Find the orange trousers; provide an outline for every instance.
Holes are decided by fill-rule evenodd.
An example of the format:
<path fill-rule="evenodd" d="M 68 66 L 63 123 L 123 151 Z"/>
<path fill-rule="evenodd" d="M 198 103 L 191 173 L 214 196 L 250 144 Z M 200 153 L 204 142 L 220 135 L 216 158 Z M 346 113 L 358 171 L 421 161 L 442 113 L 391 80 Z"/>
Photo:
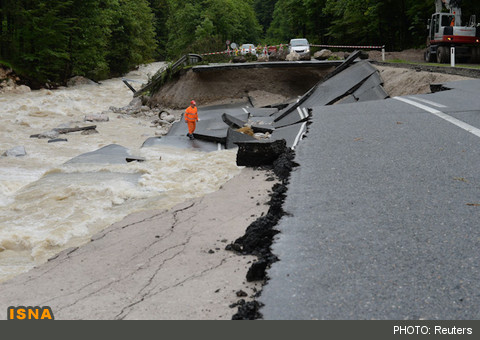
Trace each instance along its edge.
<path fill-rule="evenodd" d="M 193 134 L 196 128 L 196 121 L 188 121 L 187 123 L 188 125 L 188 129 L 190 134 Z"/>

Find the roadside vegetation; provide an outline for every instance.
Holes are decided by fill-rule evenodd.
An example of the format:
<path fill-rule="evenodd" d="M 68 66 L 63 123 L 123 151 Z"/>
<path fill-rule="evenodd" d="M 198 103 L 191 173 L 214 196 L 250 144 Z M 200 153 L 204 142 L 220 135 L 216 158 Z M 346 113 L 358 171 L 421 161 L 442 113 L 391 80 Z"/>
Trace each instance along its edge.
<path fill-rule="evenodd" d="M 429 63 L 421 62 L 416 62 L 407 60 L 399 59 L 390 59 L 392 60 L 385 61 L 385 63 L 398 64 L 420 65 L 424 66 L 441 67 L 449 68 L 452 66 L 449 64 Z M 480 69 L 480 65 L 468 64 L 462 64 L 461 67 L 463 68 L 476 69 Z"/>
<path fill-rule="evenodd" d="M 185 53 L 204 53 L 224 50 L 226 41 L 259 44 L 286 44 L 292 38 L 304 37 L 315 44 L 370 45 L 385 45 L 389 51 L 423 47 L 426 37 L 426 22 L 434 11 L 434 0 L 35 0 L 0 0 L 0 63 L 12 69 L 32 86 L 64 84 L 70 77 L 78 75 L 97 80 L 126 73 L 137 65 L 155 60 L 173 60 Z M 480 2 L 473 0 L 463 0 L 462 5 L 464 18 L 476 13 L 480 18 Z"/>

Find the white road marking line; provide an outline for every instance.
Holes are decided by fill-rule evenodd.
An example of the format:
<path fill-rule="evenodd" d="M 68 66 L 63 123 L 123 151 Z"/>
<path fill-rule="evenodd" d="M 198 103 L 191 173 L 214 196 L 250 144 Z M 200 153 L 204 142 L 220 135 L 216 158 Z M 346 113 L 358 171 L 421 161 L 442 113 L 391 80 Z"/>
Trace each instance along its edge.
<path fill-rule="evenodd" d="M 407 97 L 413 100 L 419 101 L 436 107 L 441 108 L 447 108 L 447 106 L 433 102 L 422 98 L 414 97 Z"/>
<path fill-rule="evenodd" d="M 426 111 L 435 115 L 473 134 L 478 137 L 480 137 L 480 129 L 472 126 L 445 113 L 440 111 L 418 103 L 405 98 L 399 97 L 392 98 L 406 103 Z"/>
<path fill-rule="evenodd" d="M 308 118 L 309 115 L 307 109 L 305 108 L 303 108 L 303 113 L 304 111 L 305 118 Z"/>
<path fill-rule="evenodd" d="M 292 149 L 296 149 L 295 148 L 303 137 L 306 131 L 305 132 L 306 123 L 307 122 L 303 123 L 300 130 L 295 139 L 293 144 Z"/>
<path fill-rule="evenodd" d="M 302 108 L 298 107 L 297 109 L 299 113 L 300 117 L 302 120 L 308 118 L 308 110 L 307 112 L 306 108 Z"/>
<path fill-rule="evenodd" d="M 299 115 L 302 120 L 304 119 L 303 113 L 300 107 L 297 107 L 297 110 Z"/>
<path fill-rule="evenodd" d="M 244 112 L 248 114 L 249 113 L 247 109 L 245 108 L 243 108 Z"/>

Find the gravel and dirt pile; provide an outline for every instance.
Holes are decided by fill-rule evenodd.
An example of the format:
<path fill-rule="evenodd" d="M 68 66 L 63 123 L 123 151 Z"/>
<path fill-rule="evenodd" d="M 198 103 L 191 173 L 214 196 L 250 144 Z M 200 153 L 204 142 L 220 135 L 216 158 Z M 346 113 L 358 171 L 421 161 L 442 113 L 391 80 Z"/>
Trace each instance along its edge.
<path fill-rule="evenodd" d="M 384 82 L 384 87 L 387 93 L 392 97 L 410 95 L 431 93 L 430 84 L 442 83 L 452 81 L 471 79 L 466 77 L 455 75 L 422 71 L 406 68 L 389 67 L 376 65 Z"/>
<path fill-rule="evenodd" d="M 414 63 L 424 62 L 424 49 L 411 49 L 402 51 L 394 52 L 385 52 L 385 57 L 386 61 L 402 60 Z M 382 52 L 378 50 L 372 50 L 368 51 L 369 59 L 375 61 L 382 61 Z"/>

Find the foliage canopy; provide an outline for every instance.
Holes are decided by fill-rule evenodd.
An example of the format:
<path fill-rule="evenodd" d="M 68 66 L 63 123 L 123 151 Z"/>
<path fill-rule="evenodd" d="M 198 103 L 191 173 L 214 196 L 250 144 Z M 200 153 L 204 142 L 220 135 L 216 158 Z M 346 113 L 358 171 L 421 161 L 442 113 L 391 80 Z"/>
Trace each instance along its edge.
<path fill-rule="evenodd" d="M 389 51 L 423 46 L 425 42 L 427 21 L 435 9 L 434 0 L 32 0 L 0 0 L 0 62 L 13 67 L 16 72 L 39 84 L 50 83 L 64 83 L 70 76 L 81 75 L 97 80 L 127 72 L 139 64 L 154 60 L 174 59 L 185 53 L 200 53 L 224 50 L 226 40 L 242 43 L 287 43 L 291 38 L 306 37 L 312 42 L 326 44 L 385 45 Z M 465 21 L 474 13 L 480 18 L 480 2 L 473 0 L 463 0 L 461 4 Z"/>

